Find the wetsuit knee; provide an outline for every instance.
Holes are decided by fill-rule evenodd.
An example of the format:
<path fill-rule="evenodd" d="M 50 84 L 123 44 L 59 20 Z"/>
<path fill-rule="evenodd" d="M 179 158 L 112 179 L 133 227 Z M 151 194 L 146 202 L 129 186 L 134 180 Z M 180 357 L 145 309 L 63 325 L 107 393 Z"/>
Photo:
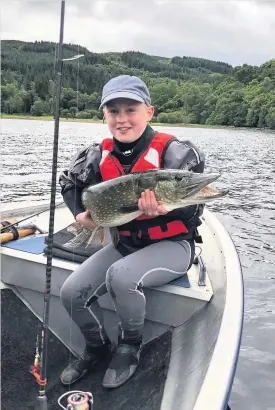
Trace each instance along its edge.
<path fill-rule="evenodd" d="M 118 261 L 109 267 L 106 274 L 106 283 L 107 289 L 110 294 L 112 298 L 116 298 L 117 296 L 129 291 L 134 285 L 130 277 L 128 269 L 123 264 L 119 263 L 121 261 Z"/>
<path fill-rule="evenodd" d="M 82 299 L 76 289 L 72 282 L 68 280 L 66 280 L 61 288 L 60 293 L 60 298 L 62 303 L 67 310 L 78 307 L 77 308 L 81 309 L 84 305 L 87 299 L 83 300 Z"/>

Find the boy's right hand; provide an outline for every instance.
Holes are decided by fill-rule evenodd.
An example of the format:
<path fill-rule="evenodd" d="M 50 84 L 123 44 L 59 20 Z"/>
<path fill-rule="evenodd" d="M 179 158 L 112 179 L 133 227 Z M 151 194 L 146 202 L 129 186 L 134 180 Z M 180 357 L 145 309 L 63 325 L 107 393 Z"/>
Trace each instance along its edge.
<path fill-rule="evenodd" d="M 96 228 L 96 226 L 95 222 L 91 219 L 90 214 L 88 210 L 87 210 L 83 212 L 78 214 L 75 219 L 80 225 L 87 229 L 92 229 Z"/>

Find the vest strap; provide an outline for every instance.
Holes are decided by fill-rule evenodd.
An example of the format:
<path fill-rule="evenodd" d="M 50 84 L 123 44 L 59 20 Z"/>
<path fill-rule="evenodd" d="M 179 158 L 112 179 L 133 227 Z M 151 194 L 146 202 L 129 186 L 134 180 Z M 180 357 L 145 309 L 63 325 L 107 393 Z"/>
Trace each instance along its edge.
<path fill-rule="evenodd" d="M 171 237 L 184 233 L 188 233 L 188 230 L 185 225 L 182 221 L 178 220 L 179 221 L 173 221 L 165 223 L 163 226 L 158 225 L 158 226 L 149 227 L 149 228 L 142 230 L 138 230 L 136 234 L 139 239 L 143 238 L 143 237 L 147 238 L 151 240 L 158 240 L 166 238 Z M 130 231 L 126 230 L 122 230 L 118 233 L 123 236 L 131 236 L 134 234 Z"/>

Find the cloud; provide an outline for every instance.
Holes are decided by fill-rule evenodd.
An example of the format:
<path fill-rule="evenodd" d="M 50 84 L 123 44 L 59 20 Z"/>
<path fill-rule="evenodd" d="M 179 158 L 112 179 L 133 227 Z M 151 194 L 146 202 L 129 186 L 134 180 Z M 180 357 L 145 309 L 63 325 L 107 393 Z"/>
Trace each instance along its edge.
<path fill-rule="evenodd" d="M 98 52 L 135 50 L 150 54 L 170 57 L 187 55 L 225 61 L 233 65 L 248 63 L 257 65 L 275 57 L 275 2 L 264 0 L 251 1 L 239 0 L 168 0 L 74 0 L 66 0 L 65 30 L 64 41 L 79 44 L 86 47 L 91 51 Z M 25 41 L 44 40 L 58 42 L 60 11 L 60 0 L 2 0 L 2 39 L 20 39 Z"/>

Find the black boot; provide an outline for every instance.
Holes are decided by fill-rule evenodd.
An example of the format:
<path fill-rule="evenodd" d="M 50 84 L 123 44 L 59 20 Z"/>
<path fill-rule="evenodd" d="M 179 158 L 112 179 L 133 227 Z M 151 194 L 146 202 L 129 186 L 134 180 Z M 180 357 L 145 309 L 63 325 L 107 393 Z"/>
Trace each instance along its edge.
<path fill-rule="evenodd" d="M 142 347 L 142 338 L 135 342 L 119 338 L 119 342 L 112 360 L 105 374 L 103 381 L 103 387 L 110 388 L 114 388 L 118 387 L 126 382 L 135 372 L 138 366 Z"/>
<path fill-rule="evenodd" d="M 94 365 L 103 360 L 112 354 L 114 350 L 114 346 L 108 338 L 105 344 L 99 346 L 93 347 L 86 346 L 84 353 L 82 358 L 76 360 L 65 368 L 61 374 L 60 378 L 62 383 L 65 385 L 71 384 L 82 378 Z"/>

